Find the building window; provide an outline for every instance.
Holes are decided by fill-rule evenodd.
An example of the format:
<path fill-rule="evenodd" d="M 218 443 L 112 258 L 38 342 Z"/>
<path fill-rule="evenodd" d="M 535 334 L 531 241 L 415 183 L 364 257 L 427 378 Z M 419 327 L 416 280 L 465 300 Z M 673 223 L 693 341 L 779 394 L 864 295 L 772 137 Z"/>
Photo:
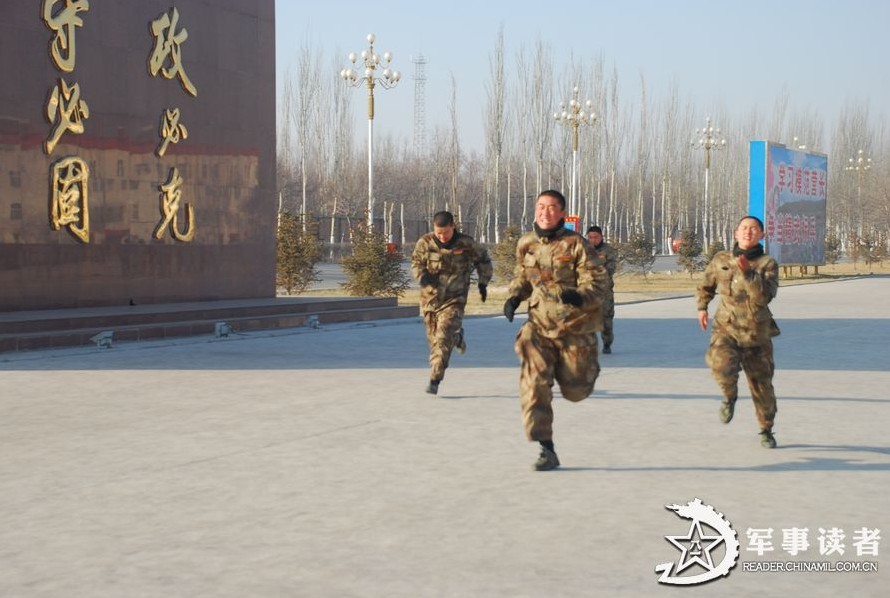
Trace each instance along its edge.
<path fill-rule="evenodd" d="M 22 203 L 12 203 L 10 206 L 10 220 L 22 220 Z"/>

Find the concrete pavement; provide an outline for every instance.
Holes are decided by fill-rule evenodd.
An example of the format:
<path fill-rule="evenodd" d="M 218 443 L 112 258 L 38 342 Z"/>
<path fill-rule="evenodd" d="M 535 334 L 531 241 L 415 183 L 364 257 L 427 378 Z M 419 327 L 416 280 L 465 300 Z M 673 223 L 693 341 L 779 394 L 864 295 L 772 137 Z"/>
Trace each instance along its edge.
<path fill-rule="evenodd" d="M 615 354 L 600 357 L 603 368 L 594 396 L 580 404 L 556 401 L 555 442 L 563 467 L 554 473 L 530 471 L 538 450 L 523 438 L 518 405 L 518 363 L 511 344 L 520 324 L 497 317 L 467 318 L 468 353 L 454 356 L 437 399 L 425 394 L 427 348 L 419 319 L 175 341 L 120 343 L 112 349 L 84 348 L 0 355 L 0 596 L 21 597 L 346 597 L 509 597 L 654 596 L 672 592 L 714 596 L 785 595 L 830 596 L 887 596 L 890 539 L 855 543 L 862 528 L 888 536 L 890 384 L 890 278 L 871 278 L 781 288 L 773 307 L 783 334 L 776 339 L 779 449 L 761 449 L 751 403 L 744 385 L 733 423 L 719 424 L 715 384 L 702 360 L 709 336 L 697 329 L 693 302 L 686 297 L 617 307 Z M 697 498 L 722 513 L 738 534 L 740 557 L 728 577 L 678 591 L 657 583 L 656 565 L 670 561 L 681 567 L 683 552 L 664 537 L 691 534 L 690 521 L 664 508 Z M 878 563 L 878 572 L 750 572 L 744 564 L 772 561 Z M 808 528 L 809 549 L 795 556 L 782 549 L 784 529 Z M 818 535 L 830 545 L 831 529 L 844 530 L 843 553 L 820 555 Z M 770 528 L 773 551 L 758 555 L 747 530 L 761 536 Z M 684 573 L 708 571 L 694 562 Z"/>

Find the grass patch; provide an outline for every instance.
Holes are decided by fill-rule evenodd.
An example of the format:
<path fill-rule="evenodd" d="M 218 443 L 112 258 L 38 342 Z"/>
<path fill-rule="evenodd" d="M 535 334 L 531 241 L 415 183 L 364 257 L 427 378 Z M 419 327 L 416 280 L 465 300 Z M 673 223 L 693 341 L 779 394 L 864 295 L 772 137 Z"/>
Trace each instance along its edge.
<path fill-rule="evenodd" d="M 619 272 L 615 279 L 616 304 L 628 303 L 670 297 L 692 297 L 703 278 L 702 272 L 696 273 L 691 276 L 685 272 L 665 272 L 651 273 L 646 276 L 637 273 Z M 857 264 L 849 263 L 821 266 L 817 275 L 812 267 L 803 275 L 798 267 L 780 268 L 781 281 L 780 286 L 815 283 L 873 274 L 887 274 L 890 270 L 882 263 L 876 263 L 866 266 L 863 261 Z M 499 286 L 492 284 L 488 290 L 488 299 L 486 303 L 482 303 L 475 285 L 472 286 L 468 298 L 466 314 L 473 315 L 492 315 L 502 313 L 503 305 L 508 296 L 506 286 Z M 417 305 L 419 301 L 419 288 L 414 284 L 399 299 L 399 305 Z M 343 289 L 306 291 L 300 296 L 331 297 L 344 297 L 349 296 Z M 520 313 L 525 311 L 526 306 L 524 302 L 520 309 Z"/>

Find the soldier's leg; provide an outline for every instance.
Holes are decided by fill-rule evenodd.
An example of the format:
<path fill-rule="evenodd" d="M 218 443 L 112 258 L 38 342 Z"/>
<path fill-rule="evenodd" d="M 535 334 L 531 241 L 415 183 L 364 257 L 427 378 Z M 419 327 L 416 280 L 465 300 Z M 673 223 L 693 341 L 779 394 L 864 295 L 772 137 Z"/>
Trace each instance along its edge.
<path fill-rule="evenodd" d="M 776 399 L 772 381 L 774 373 L 774 366 L 772 342 L 768 340 L 766 344 L 745 349 L 742 358 L 742 363 L 751 393 L 757 417 L 761 430 L 771 430 L 777 411 Z"/>
<path fill-rule="evenodd" d="M 457 351 L 461 354 L 465 353 L 466 349 L 465 334 L 462 325 L 462 321 L 466 304 L 463 304 L 455 309 L 453 325 L 455 331 L 452 337 L 452 349 Z"/>
<path fill-rule="evenodd" d="M 542 442 L 552 441 L 552 387 L 554 378 L 554 365 L 559 357 L 553 341 L 537 334 L 533 325 L 526 323 L 520 329 L 514 348 L 520 360 L 520 399 L 523 422 L 528 440 Z"/>
<path fill-rule="evenodd" d="M 574 402 L 580 401 L 588 397 L 592 392 L 600 370 L 598 360 L 598 355 L 596 341 L 594 335 L 572 335 L 563 337 L 556 342 L 559 347 L 559 353 L 555 371 L 555 377 L 565 398 Z"/>
<path fill-rule="evenodd" d="M 450 356 L 454 346 L 456 334 L 460 330 L 462 322 L 462 308 L 458 306 L 449 306 L 436 311 L 436 326 L 430 341 L 431 349 L 430 354 L 431 380 L 441 380 L 449 364 Z"/>
<path fill-rule="evenodd" d="M 611 346 L 614 340 L 614 297 L 609 297 L 604 301 L 603 308 L 603 323 L 602 338 L 605 353 L 607 348 L 611 351 Z"/>
<path fill-rule="evenodd" d="M 735 405 L 737 398 L 738 375 L 741 367 L 740 362 L 740 349 L 735 341 L 730 337 L 714 334 L 706 356 L 706 362 L 711 367 L 712 373 L 719 386 L 724 397 L 719 410 L 720 421 L 725 424 L 730 423 L 733 418 Z"/>
<path fill-rule="evenodd" d="M 741 367 L 740 358 L 740 349 L 734 340 L 728 336 L 713 334 L 711 340 L 705 360 L 711 370 L 714 378 L 721 390 L 725 402 L 734 403 L 738 395 L 738 378 Z"/>
<path fill-rule="evenodd" d="M 437 324 L 436 311 L 426 311 L 422 313 L 425 327 L 427 341 L 430 348 L 433 346 L 433 337 Z"/>
<path fill-rule="evenodd" d="M 435 379 L 432 373 L 437 369 L 440 359 L 435 350 L 435 340 L 438 323 L 437 311 L 428 311 L 423 313 L 426 335 L 430 352 L 429 359 L 431 374 L 431 379 Z"/>

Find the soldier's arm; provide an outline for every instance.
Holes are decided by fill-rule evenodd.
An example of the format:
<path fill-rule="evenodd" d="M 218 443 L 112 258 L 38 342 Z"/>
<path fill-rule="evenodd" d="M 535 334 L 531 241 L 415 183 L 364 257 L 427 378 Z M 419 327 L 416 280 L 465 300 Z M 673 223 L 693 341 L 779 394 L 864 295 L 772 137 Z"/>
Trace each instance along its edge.
<path fill-rule="evenodd" d="M 493 275 L 493 266 L 489 255 L 485 247 L 474 241 L 473 245 L 474 257 L 474 263 L 478 276 L 478 285 L 487 286 L 491 280 Z"/>
<path fill-rule="evenodd" d="M 592 257 L 590 248 L 584 243 L 578 243 L 575 248 L 576 256 L 577 290 L 586 303 L 600 303 L 608 293 L 609 273 L 605 267 L 596 265 Z"/>
<path fill-rule="evenodd" d="M 427 252 L 425 249 L 425 244 L 422 237 L 416 242 L 416 244 L 412 254 L 411 263 L 412 274 L 415 279 L 418 280 L 427 272 Z"/>
<path fill-rule="evenodd" d="M 707 311 L 708 305 L 714 297 L 716 293 L 717 283 L 716 273 L 717 265 L 717 259 L 712 259 L 706 268 L 704 274 L 704 280 L 698 287 L 696 293 L 696 302 L 698 311 Z"/>
<path fill-rule="evenodd" d="M 609 253 L 605 265 L 605 267 L 609 275 L 613 277 L 617 269 L 617 262 L 618 258 L 617 251 L 614 250 Z"/>
<path fill-rule="evenodd" d="M 532 294 L 532 289 L 524 264 L 524 258 L 528 247 L 528 243 L 523 243 L 521 238 L 517 245 L 516 258 L 516 263 L 514 273 L 514 278 L 511 282 L 508 288 L 508 294 L 512 297 L 516 297 L 522 300 L 526 299 Z"/>
<path fill-rule="evenodd" d="M 778 267 L 776 261 L 768 258 L 767 262 L 762 269 L 758 269 L 752 268 L 744 277 L 744 282 L 750 303 L 756 307 L 765 307 L 777 294 L 779 282 Z"/>

